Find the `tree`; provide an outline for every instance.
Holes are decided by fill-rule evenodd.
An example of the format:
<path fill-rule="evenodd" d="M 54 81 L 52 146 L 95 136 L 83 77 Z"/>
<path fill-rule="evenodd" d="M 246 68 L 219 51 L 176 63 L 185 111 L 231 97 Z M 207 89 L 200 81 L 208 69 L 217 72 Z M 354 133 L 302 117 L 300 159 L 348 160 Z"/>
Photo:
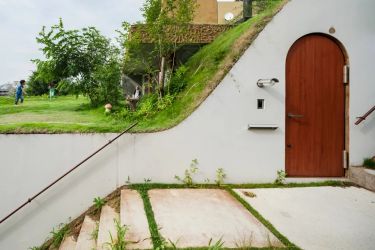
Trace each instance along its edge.
<path fill-rule="evenodd" d="M 48 84 L 55 80 L 51 70 L 51 64 L 48 62 L 43 62 L 41 61 L 37 63 L 37 69 L 34 71 L 32 73 L 28 80 L 28 94 L 33 95 L 42 95 L 48 93 Z"/>
<path fill-rule="evenodd" d="M 145 21 L 141 24 L 137 24 L 138 28 L 135 33 L 129 27 L 129 25 L 125 25 L 131 33 L 126 39 L 125 45 L 128 56 L 125 57 L 128 63 L 133 61 L 138 56 L 138 61 L 136 64 L 142 63 L 143 65 L 147 65 L 147 73 L 159 73 L 158 81 L 160 97 L 163 95 L 164 85 L 165 65 L 169 63 L 173 72 L 175 64 L 175 54 L 178 48 L 184 44 L 179 40 L 188 32 L 189 26 L 194 17 L 194 13 L 196 8 L 196 0 L 146 0 L 143 6 L 142 10 Z M 151 42 L 151 51 L 143 55 L 139 51 L 139 46 L 145 41 L 141 40 L 146 36 Z M 132 56 L 132 51 L 138 51 L 137 56 Z M 143 57 L 139 57 L 140 53 Z M 166 62 L 170 57 L 170 61 Z"/>
<path fill-rule="evenodd" d="M 82 30 L 66 30 L 61 19 L 59 23 L 51 27 L 48 32 L 44 26 L 37 39 L 37 42 L 42 45 L 41 49 L 46 57 L 46 61 L 38 60 L 33 60 L 45 75 L 52 75 L 55 80 L 62 81 L 65 85 L 69 84 L 76 94 L 79 92 L 89 97 L 92 105 L 96 106 L 107 100 L 111 100 L 116 103 L 119 101 L 117 93 L 114 98 L 107 96 L 113 93 L 110 91 L 102 91 L 108 87 L 104 85 L 111 85 L 111 88 L 115 88 L 115 92 L 120 91 L 120 73 L 117 69 L 119 66 L 119 50 L 105 37 L 94 27 L 83 28 Z M 118 81 L 113 83 L 108 80 Z M 111 70 L 107 67 L 115 67 Z M 114 74 L 109 76 L 108 74 Z"/>

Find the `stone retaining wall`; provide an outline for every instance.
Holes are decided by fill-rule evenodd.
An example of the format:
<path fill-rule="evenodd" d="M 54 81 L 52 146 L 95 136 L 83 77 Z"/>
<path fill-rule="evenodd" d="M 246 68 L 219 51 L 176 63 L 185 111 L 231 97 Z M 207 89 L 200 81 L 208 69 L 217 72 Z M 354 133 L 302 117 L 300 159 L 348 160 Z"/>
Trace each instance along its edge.
<path fill-rule="evenodd" d="M 184 44 L 206 44 L 210 43 L 222 33 L 230 29 L 233 25 L 225 25 L 203 24 L 191 24 L 189 26 L 187 34 L 183 35 L 184 36 L 179 36 L 177 31 L 178 27 L 176 26 L 171 26 L 168 28 L 171 42 L 176 42 L 179 44 L 183 43 Z M 133 25 L 131 28 L 131 34 L 135 34 L 140 31 L 141 41 L 144 43 L 152 43 L 152 40 L 147 33 L 144 25 Z"/>

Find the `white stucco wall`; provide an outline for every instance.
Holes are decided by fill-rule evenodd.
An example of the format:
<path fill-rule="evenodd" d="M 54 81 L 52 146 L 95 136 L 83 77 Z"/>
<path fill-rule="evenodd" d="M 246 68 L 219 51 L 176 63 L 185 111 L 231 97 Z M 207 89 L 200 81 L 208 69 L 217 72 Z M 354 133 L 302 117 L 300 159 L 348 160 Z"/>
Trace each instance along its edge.
<path fill-rule="evenodd" d="M 214 179 L 216 168 L 224 168 L 228 176 L 226 181 L 231 183 L 268 182 L 275 180 L 277 169 L 284 169 L 285 111 L 285 62 L 288 50 L 297 39 L 304 35 L 315 32 L 327 33 L 332 25 L 337 31 L 332 35 L 343 44 L 348 54 L 351 68 L 350 91 L 350 164 L 358 164 L 366 157 L 375 154 L 375 114 L 359 126 L 354 126 L 355 118 L 364 113 L 375 104 L 375 84 L 372 77 L 374 69 L 375 45 L 375 0 L 292 0 L 268 25 L 208 99 L 188 118 L 177 127 L 160 133 L 126 135 L 65 180 L 15 216 L 0 226 L 0 249 L 22 249 L 39 244 L 45 239 L 52 228 L 61 222 L 66 222 L 68 217 L 74 218 L 91 205 L 94 197 L 107 195 L 118 186 L 124 184 L 129 175 L 131 182 L 143 182 L 144 178 L 151 178 L 153 182 L 175 182 L 174 175 L 181 175 L 193 159 L 198 158 L 200 172 L 195 179 L 200 183 L 206 178 Z M 0 135 L 1 168 L 0 183 L 0 218 L 77 162 L 106 142 L 112 135 Z M 276 131 L 248 131 L 248 124 L 266 124 L 279 125 Z M 269 88 L 257 88 L 256 83 L 259 78 L 275 78 L 281 81 L 274 86 Z M 258 98 L 265 99 L 265 110 L 257 110 L 256 102 Z"/>

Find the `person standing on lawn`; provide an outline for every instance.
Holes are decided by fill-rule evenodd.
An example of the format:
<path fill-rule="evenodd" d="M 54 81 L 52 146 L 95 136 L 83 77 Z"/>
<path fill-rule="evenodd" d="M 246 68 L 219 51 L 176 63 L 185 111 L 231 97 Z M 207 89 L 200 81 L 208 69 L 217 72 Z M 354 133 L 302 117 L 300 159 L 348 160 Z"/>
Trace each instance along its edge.
<path fill-rule="evenodd" d="M 16 88 L 16 92 L 15 105 L 17 105 L 20 99 L 22 104 L 24 100 L 23 93 L 23 89 L 25 85 L 26 81 L 25 80 L 21 80 L 17 86 Z"/>

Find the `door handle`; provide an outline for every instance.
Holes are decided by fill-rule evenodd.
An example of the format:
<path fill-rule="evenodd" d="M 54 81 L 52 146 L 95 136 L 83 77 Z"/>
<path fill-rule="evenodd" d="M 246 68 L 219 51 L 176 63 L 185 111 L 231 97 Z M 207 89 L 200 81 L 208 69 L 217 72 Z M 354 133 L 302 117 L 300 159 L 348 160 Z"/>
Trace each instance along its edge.
<path fill-rule="evenodd" d="M 304 116 L 299 114 L 295 114 L 289 113 L 286 115 L 290 118 L 303 118 Z"/>

